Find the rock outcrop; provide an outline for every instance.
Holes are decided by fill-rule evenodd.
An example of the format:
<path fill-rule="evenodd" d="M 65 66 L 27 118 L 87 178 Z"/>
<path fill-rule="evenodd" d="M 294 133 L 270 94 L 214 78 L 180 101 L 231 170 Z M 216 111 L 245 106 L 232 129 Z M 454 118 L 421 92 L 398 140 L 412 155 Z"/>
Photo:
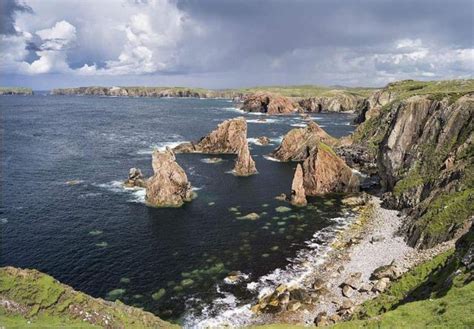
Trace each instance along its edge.
<path fill-rule="evenodd" d="M 151 206 L 158 207 L 178 207 L 187 201 L 191 201 L 193 194 L 192 189 L 185 172 L 176 161 L 173 151 L 168 148 L 162 152 L 155 150 L 153 153 L 152 165 L 153 167 L 154 175 L 148 179 L 146 189 L 146 203 Z"/>
<path fill-rule="evenodd" d="M 306 112 L 313 112 L 317 113 L 322 112 L 343 112 L 350 113 L 358 111 L 363 107 L 366 100 L 364 97 L 347 93 L 334 91 L 334 95 L 328 96 L 313 97 L 300 99 L 298 102 L 299 107 Z"/>
<path fill-rule="evenodd" d="M 247 143 L 244 143 L 238 152 L 234 168 L 235 175 L 240 176 L 248 176 L 258 173 L 256 168 L 255 163 L 250 154 L 249 148 Z"/>
<path fill-rule="evenodd" d="M 136 168 L 131 168 L 129 172 L 128 179 L 124 182 L 124 186 L 129 187 L 137 187 L 144 188 L 146 187 L 146 183 L 145 178 L 142 173 L 140 169 Z"/>
<path fill-rule="evenodd" d="M 293 102 L 290 98 L 283 96 L 271 93 L 265 92 L 256 92 L 258 93 L 251 94 L 245 97 L 242 105 L 241 110 L 248 112 L 257 112 L 271 114 L 290 114 L 298 111 L 299 107 L 297 103 Z"/>
<path fill-rule="evenodd" d="M 337 156 L 331 148 L 321 142 L 303 163 L 303 172 L 304 188 L 306 195 L 314 196 L 329 193 L 344 193 L 357 192 L 359 189 L 359 178 L 353 172 L 351 168 L 347 166 L 343 160 Z"/>
<path fill-rule="evenodd" d="M 474 213 L 474 165 L 473 161 L 474 147 L 474 80 L 454 80 L 452 81 L 428 82 L 404 81 L 389 85 L 372 97 L 372 107 L 378 109 L 359 126 L 354 134 L 354 144 L 358 147 L 366 147 L 376 161 L 382 186 L 385 191 L 384 202 L 386 206 L 402 210 L 409 216 L 402 231 L 411 246 L 426 248 L 432 247 L 441 242 L 451 239 L 469 223 Z"/>
<path fill-rule="evenodd" d="M 296 206 L 307 206 L 306 193 L 304 188 L 303 171 L 301 164 L 298 164 L 296 169 L 292 183 L 291 200 L 291 204 L 295 205 Z"/>
<path fill-rule="evenodd" d="M 307 128 L 296 128 L 289 131 L 284 137 L 280 145 L 271 155 L 273 157 L 281 161 L 303 161 L 311 154 L 313 150 L 317 148 L 320 142 L 322 142 L 328 145 L 333 146 L 337 144 L 337 140 L 328 134 L 314 122 L 312 121 L 308 123 Z"/>
<path fill-rule="evenodd" d="M 0 95 L 15 95 L 30 96 L 34 94 L 31 88 L 17 87 L 0 87 Z"/>
<path fill-rule="evenodd" d="M 247 144 L 247 124 L 245 118 L 241 117 L 226 120 L 218 125 L 217 129 L 216 129 L 196 143 L 184 143 L 177 146 L 174 151 L 178 153 L 193 153 L 220 154 L 237 154 L 242 148 L 242 146 Z"/>

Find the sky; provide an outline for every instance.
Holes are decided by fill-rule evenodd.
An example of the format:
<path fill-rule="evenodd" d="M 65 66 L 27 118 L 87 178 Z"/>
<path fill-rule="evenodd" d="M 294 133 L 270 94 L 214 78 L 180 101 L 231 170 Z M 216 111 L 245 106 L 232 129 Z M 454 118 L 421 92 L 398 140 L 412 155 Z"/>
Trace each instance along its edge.
<path fill-rule="evenodd" d="M 24 86 L 39 90 L 55 88 L 95 85 L 112 86 L 116 85 L 177 86 L 216 88 L 226 88 L 265 85 L 299 85 L 303 84 L 361 86 L 381 86 L 396 80 L 407 79 L 432 80 L 474 77 L 474 0 L 398 0 L 394 1 L 376 0 L 249 0 L 245 1 L 221 0 L 0 0 L 0 86 Z"/>

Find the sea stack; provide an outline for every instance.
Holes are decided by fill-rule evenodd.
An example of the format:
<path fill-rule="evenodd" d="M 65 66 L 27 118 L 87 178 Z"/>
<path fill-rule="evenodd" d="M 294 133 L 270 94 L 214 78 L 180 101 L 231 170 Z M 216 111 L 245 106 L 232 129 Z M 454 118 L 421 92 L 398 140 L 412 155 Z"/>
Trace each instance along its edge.
<path fill-rule="evenodd" d="M 291 201 L 291 205 L 292 204 L 296 206 L 306 206 L 307 204 L 306 195 L 304 187 L 303 170 L 301 164 L 298 164 L 295 173 L 292 183 Z"/>
<path fill-rule="evenodd" d="M 249 176 L 257 173 L 255 163 L 250 154 L 248 144 L 246 138 L 244 143 L 242 144 L 237 156 L 234 168 L 234 173 L 238 176 Z"/>
<path fill-rule="evenodd" d="M 182 143 L 173 150 L 178 153 L 195 153 L 218 154 L 237 154 L 244 144 L 247 144 L 247 124 L 244 117 L 237 117 L 237 118 L 226 120 L 219 124 L 217 128 L 207 135 L 195 143 Z"/>
<path fill-rule="evenodd" d="M 128 179 L 124 182 L 124 186 L 129 187 L 138 187 L 145 188 L 146 186 L 146 182 L 144 177 L 140 169 L 136 168 L 132 168 L 129 170 Z"/>
<path fill-rule="evenodd" d="M 360 183 L 358 176 L 354 174 L 351 168 L 333 151 L 331 147 L 320 142 L 318 146 L 303 163 L 303 177 L 305 193 L 312 196 L 330 193 L 343 193 L 358 192 Z"/>
<path fill-rule="evenodd" d="M 281 161 L 303 161 L 311 154 L 313 150 L 317 148 L 320 142 L 323 142 L 328 145 L 333 146 L 338 143 L 337 139 L 326 133 L 318 124 L 311 120 L 305 128 L 296 128 L 289 131 L 284 137 L 279 147 L 273 151 L 272 156 L 273 157 Z"/>
<path fill-rule="evenodd" d="M 146 189 L 146 201 L 147 205 L 155 207 L 178 207 L 182 206 L 184 202 L 188 202 L 192 200 L 192 189 L 185 172 L 182 168 L 176 161 L 175 155 L 171 149 L 166 148 L 166 150 L 161 152 L 157 150 L 153 151 L 152 164 L 154 175 L 148 179 Z"/>

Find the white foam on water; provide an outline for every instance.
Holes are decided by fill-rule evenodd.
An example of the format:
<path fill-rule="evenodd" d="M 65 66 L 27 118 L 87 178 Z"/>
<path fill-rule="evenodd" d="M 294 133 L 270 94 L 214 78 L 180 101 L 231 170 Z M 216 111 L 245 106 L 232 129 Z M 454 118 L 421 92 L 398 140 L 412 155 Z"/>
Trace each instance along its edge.
<path fill-rule="evenodd" d="M 157 149 L 161 151 L 163 151 L 168 147 L 172 149 L 180 144 L 188 142 L 189 141 L 166 141 L 162 142 L 159 142 L 155 144 L 153 144 L 149 147 L 144 149 L 140 149 L 135 153 L 141 155 L 146 155 L 154 153 L 153 152 L 153 150 Z"/>
<path fill-rule="evenodd" d="M 264 155 L 263 157 L 267 160 L 277 162 L 281 162 L 280 160 L 275 158 L 268 155 Z"/>
<path fill-rule="evenodd" d="M 258 140 L 258 138 L 247 138 L 247 139 L 250 144 L 259 145 L 257 146 L 262 146 L 262 145 Z"/>
<path fill-rule="evenodd" d="M 290 125 L 293 127 L 300 127 L 304 128 L 307 127 L 307 124 L 303 123 L 295 123 Z"/>
<path fill-rule="evenodd" d="M 280 122 L 278 121 L 280 120 L 272 118 L 268 118 L 263 120 L 255 119 L 246 119 L 247 123 L 265 124 Z"/>
<path fill-rule="evenodd" d="M 339 217 L 331 219 L 333 225 L 325 228 L 315 233 L 311 239 L 305 243 L 307 248 L 300 250 L 297 254 L 295 258 L 289 260 L 289 264 L 283 269 L 278 268 L 268 274 L 261 277 L 257 280 L 247 284 L 246 288 L 258 298 L 271 294 L 278 285 L 283 284 L 294 287 L 303 286 L 306 279 L 312 275 L 316 267 L 324 262 L 338 233 L 349 225 L 354 220 L 355 216 L 345 212 L 346 217 Z M 242 327 L 251 325 L 254 318 L 250 303 L 243 304 L 231 294 L 221 292 L 217 285 L 217 292 L 224 295 L 224 297 L 216 299 L 212 304 L 205 307 L 201 315 L 197 316 L 190 313 L 185 316 L 184 328 L 203 328 Z"/>
<path fill-rule="evenodd" d="M 202 162 L 208 164 L 218 164 L 224 162 L 222 161 L 226 161 L 224 159 L 217 157 L 213 158 L 204 158 L 200 160 Z"/>
<path fill-rule="evenodd" d="M 98 187 L 103 188 L 109 191 L 116 193 L 126 193 L 130 195 L 128 202 L 141 203 L 145 203 L 146 188 L 136 187 L 125 187 L 122 181 L 112 181 L 108 183 L 98 184 L 92 184 Z"/>

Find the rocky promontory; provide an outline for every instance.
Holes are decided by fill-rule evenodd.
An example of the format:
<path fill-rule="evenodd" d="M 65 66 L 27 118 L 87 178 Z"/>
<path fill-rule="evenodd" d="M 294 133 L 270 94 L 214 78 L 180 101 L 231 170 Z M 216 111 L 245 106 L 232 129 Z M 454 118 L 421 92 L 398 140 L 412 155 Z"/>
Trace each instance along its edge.
<path fill-rule="evenodd" d="M 53 327 L 72 328 L 105 328 L 109 329 L 118 328 L 180 328 L 178 326 L 162 320 L 156 316 L 139 308 L 128 306 L 119 301 L 108 301 L 98 298 L 94 298 L 57 281 L 52 277 L 35 270 L 10 267 L 1 267 L 0 272 L 0 323 L 6 328 L 49 328 Z"/>
<path fill-rule="evenodd" d="M 175 155 L 171 149 L 168 148 L 164 151 L 155 150 L 153 153 L 152 164 L 154 175 L 147 180 L 146 189 L 146 203 L 151 206 L 158 207 L 180 207 L 184 202 L 188 202 L 192 200 L 193 194 L 191 185 L 188 180 L 186 173 L 176 161 Z"/>
<path fill-rule="evenodd" d="M 336 91 L 338 92 L 333 92 L 333 95 L 327 96 L 312 97 L 300 99 L 297 99 L 298 104 L 302 111 L 307 112 L 319 113 L 320 112 L 343 112 L 350 113 L 358 111 L 365 106 L 366 98 L 359 95 L 351 94 L 351 93 Z"/>
<path fill-rule="evenodd" d="M 339 141 L 328 134 L 313 121 L 310 121 L 306 128 L 296 128 L 289 131 L 284 137 L 278 148 L 272 152 L 271 156 L 281 161 L 302 161 L 306 159 L 314 149 L 316 149 L 319 143 L 322 142 L 328 145 L 335 146 Z"/>
<path fill-rule="evenodd" d="M 33 95 L 33 92 L 31 88 L 17 87 L 0 87 L 0 96 L 3 95 L 19 95 L 26 96 Z"/>
<path fill-rule="evenodd" d="M 294 101 L 287 97 L 276 94 L 265 92 L 256 92 L 258 93 L 251 94 L 245 97 L 240 109 L 247 112 L 256 112 L 270 114 L 290 114 L 299 111 L 299 106 Z"/>

